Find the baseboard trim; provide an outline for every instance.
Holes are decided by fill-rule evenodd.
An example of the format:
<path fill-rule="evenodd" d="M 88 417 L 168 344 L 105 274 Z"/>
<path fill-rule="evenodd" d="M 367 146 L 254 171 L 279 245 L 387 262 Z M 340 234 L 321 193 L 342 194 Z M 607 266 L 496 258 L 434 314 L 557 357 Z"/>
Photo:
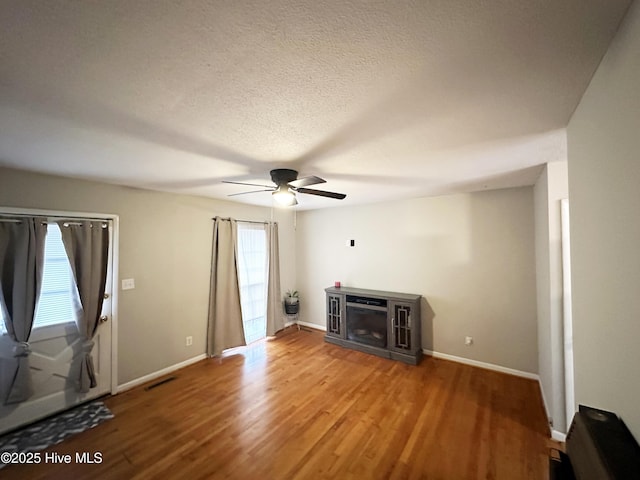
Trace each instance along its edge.
<path fill-rule="evenodd" d="M 207 358 L 207 354 L 202 354 L 174 365 L 173 365 L 152 373 L 126 383 L 118 386 L 117 393 L 121 393 L 153 380 L 200 361 Z"/>
<path fill-rule="evenodd" d="M 424 349 L 423 350 L 424 354 L 435 358 L 439 358 L 473 366 L 486 369 L 530 379 L 539 381 L 539 375 L 493 364 L 447 354 Z"/>
<path fill-rule="evenodd" d="M 299 321 L 296 323 L 300 326 L 303 326 L 314 329 L 327 332 L 326 331 L 326 325 L 322 325 L 308 322 Z"/>
<path fill-rule="evenodd" d="M 565 442 L 566 440 L 566 434 L 563 433 L 552 429 L 551 432 L 551 438 L 554 440 L 561 442 Z"/>

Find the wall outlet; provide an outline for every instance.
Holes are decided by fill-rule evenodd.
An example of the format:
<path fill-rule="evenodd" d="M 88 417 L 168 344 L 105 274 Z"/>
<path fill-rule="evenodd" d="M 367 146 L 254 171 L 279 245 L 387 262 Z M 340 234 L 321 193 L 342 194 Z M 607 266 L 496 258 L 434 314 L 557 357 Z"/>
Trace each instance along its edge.
<path fill-rule="evenodd" d="M 470 346 L 473 345 L 473 337 L 469 336 L 466 336 L 465 339 L 465 344 L 466 346 Z"/>
<path fill-rule="evenodd" d="M 134 289 L 135 287 L 135 282 L 133 278 L 128 278 L 130 279 L 123 279 L 122 282 L 122 290 L 127 290 Z"/>
<path fill-rule="evenodd" d="M 186 338 L 185 345 L 188 346 L 192 346 L 193 342 L 193 337 L 191 336 L 187 336 Z"/>

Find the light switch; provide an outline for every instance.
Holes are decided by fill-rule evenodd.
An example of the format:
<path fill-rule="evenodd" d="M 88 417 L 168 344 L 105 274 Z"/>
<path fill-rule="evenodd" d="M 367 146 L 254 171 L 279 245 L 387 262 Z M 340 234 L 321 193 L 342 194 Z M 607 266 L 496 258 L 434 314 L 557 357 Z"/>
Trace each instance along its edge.
<path fill-rule="evenodd" d="M 122 282 L 122 290 L 127 290 L 134 289 L 135 287 L 135 282 L 133 278 L 128 278 L 130 279 L 123 279 Z"/>

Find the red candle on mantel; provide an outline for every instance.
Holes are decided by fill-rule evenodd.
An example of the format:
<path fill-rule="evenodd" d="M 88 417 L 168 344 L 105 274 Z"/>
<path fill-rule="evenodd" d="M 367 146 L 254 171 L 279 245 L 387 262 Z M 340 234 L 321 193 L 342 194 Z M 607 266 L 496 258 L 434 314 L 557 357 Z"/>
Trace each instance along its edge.
<path fill-rule="evenodd" d="M 340 281 L 336 281 L 334 285 L 336 287 L 334 288 L 339 288 L 341 287 L 341 283 Z"/>

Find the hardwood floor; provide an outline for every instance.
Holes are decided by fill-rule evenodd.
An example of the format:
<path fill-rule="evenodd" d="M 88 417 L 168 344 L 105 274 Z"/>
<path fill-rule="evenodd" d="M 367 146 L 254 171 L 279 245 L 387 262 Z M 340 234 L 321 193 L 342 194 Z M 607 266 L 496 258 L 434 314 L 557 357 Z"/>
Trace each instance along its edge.
<path fill-rule="evenodd" d="M 176 379 L 146 392 L 142 386 L 104 401 L 116 417 L 47 450 L 64 454 L 101 452 L 101 464 L 44 465 L 11 466 L 0 471 L 2 479 L 170 479 L 447 479 L 545 479 L 548 475 L 548 445 L 546 421 L 538 386 L 534 381 L 428 357 L 415 367 L 324 343 L 322 332 L 289 330 L 274 340 L 258 343 L 219 359 L 207 359 L 175 373 Z"/>

